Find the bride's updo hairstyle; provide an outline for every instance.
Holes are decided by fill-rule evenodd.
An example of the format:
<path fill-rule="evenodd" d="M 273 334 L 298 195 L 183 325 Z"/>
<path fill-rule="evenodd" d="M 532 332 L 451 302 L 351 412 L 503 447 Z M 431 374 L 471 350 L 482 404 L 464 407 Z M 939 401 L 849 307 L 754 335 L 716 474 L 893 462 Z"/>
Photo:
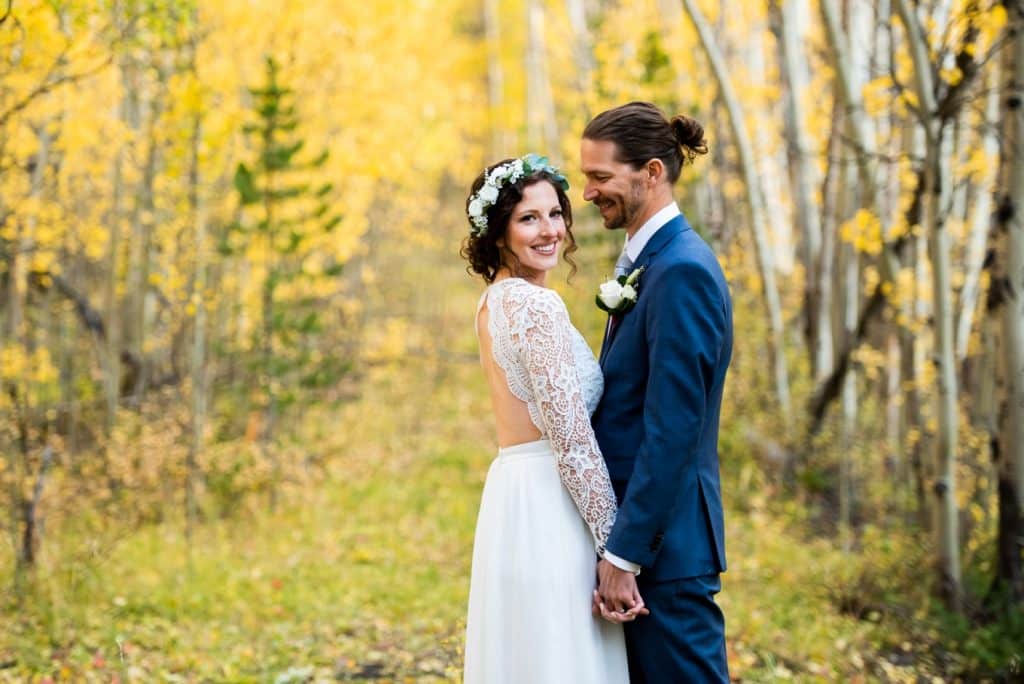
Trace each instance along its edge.
<path fill-rule="evenodd" d="M 601 113 L 586 126 L 582 138 L 597 141 L 610 141 L 616 143 L 616 161 L 629 164 L 636 171 L 653 158 L 660 159 L 665 166 L 670 184 L 675 184 L 684 164 L 693 162 L 696 156 L 706 154 L 708 150 L 702 125 L 695 120 L 683 115 L 674 116 L 671 120 L 667 119 L 658 107 L 648 102 L 632 102 Z"/>
<path fill-rule="evenodd" d="M 570 256 L 578 249 L 571 228 L 573 222 L 570 201 L 565 191 L 566 181 L 557 170 L 550 166 L 527 173 L 513 182 L 506 180 L 497 192 L 497 197 L 481 210 L 479 205 L 474 206 L 488 178 L 500 167 L 517 163 L 516 159 L 509 158 L 488 167 L 474 180 L 466 201 L 466 209 L 470 232 L 463 242 L 460 252 L 461 256 L 468 261 L 467 271 L 481 276 L 487 284 L 493 283 L 498 272 L 503 266 L 507 266 L 515 276 L 518 271 L 519 261 L 512 251 L 499 245 L 506 234 L 513 210 L 522 199 L 525 188 L 540 182 L 548 182 L 554 188 L 561 208 L 566 229 L 563 257 L 571 267 L 570 278 L 577 272 L 577 266 Z"/>

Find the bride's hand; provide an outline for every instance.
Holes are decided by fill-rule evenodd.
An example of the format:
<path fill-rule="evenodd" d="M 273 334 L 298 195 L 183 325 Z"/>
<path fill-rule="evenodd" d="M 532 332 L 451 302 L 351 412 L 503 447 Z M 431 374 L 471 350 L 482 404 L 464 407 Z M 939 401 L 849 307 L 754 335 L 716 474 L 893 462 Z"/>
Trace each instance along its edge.
<path fill-rule="evenodd" d="M 638 616 L 645 615 L 649 615 L 650 611 L 646 607 L 638 591 L 634 591 L 634 604 L 630 609 L 623 613 L 610 611 L 601 599 L 599 592 L 595 588 L 592 598 L 592 613 L 595 617 L 599 616 L 610 622 L 618 624 L 635 620 Z"/>
<path fill-rule="evenodd" d="M 635 575 L 617 567 L 604 558 L 597 563 L 597 589 L 599 596 L 599 608 L 601 616 L 613 622 L 633 621 L 637 616 L 649 614 L 639 593 Z"/>

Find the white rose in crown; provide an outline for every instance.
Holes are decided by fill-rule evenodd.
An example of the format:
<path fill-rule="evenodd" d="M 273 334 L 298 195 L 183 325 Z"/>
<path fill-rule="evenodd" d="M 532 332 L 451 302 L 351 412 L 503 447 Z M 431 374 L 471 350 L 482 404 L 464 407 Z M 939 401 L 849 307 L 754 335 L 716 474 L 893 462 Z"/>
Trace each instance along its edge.
<path fill-rule="evenodd" d="M 626 313 L 635 306 L 639 293 L 639 285 L 638 280 L 645 268 L 641 267 L 627 274 L 603 283 L 599 286 L 599 291 L 596 297 L 596 306 L 612 315 L 620 315 Z"/>
<path fill-rule="evenodd" d="M 492 204 L 497 200 L 499 192 L 497 187 L 488 184 L 482 187 L 478 193 L 478 197 L 483 203 Z"/>
<path fill-rule="evenodd" d="M 480 217 L 483 213 L 483 207 L 482 202 L 478 199 L 473 199 L 470 203 L 468 208 L 468 212 L 471 217 L 475 218 Z"/>

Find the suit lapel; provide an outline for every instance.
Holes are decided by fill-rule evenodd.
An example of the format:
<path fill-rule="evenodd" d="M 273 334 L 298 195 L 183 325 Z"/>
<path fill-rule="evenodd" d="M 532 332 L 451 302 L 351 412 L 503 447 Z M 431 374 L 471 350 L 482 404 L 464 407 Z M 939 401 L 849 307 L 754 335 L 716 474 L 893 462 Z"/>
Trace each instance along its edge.
<path fill-rule="evenodd" d="M 599 365 L 603 368 L 605 358 L 609 345 L 609 340 L 611 328 L 611 315 L 609 314 L 607 319 L 599 357 Z"/>
<path fill-rule="evenodd" d="M 634 263 L 633 269 L 648 267 L 657 253 L 663 250 L 677 235 L 690 228 L 684 216 L 680 214 L 659 229 L 649 240 Z M 608 354 L 617 336 L 618 329 L 626 322 L 625 318 L 631 314 L 627 313 L 616 325 L 611 325 L 611 319 L 609 315 L 609 323 L 606 328 L 599 359 L 599 363 L 603 369 Z M 643 275 L 641 275 L 639 285 L 639 296 L 643 297 Z"/>

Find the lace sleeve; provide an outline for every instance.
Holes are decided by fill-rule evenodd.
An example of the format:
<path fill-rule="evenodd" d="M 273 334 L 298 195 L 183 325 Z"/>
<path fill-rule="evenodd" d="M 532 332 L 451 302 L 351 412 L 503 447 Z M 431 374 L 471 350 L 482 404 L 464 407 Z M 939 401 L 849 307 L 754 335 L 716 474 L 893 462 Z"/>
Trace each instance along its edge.
<path fill-rule="evenodd" d="M 556 454 L 559 476 L 593 535 L 598 548 L 603 548 L 615 520 L 616 502 L 607 469 L 592 429 L 573 355 L 571 329 L 567 311 L 557 294 L 549 290 L 532 288 L 524 297 L 508 297 L 503 304 L 515 310 L 508 311 L 513 343 L 522 366 L 529 377 L 532 397 L 543 425 L 538 425 L 547 435 Z"/>

